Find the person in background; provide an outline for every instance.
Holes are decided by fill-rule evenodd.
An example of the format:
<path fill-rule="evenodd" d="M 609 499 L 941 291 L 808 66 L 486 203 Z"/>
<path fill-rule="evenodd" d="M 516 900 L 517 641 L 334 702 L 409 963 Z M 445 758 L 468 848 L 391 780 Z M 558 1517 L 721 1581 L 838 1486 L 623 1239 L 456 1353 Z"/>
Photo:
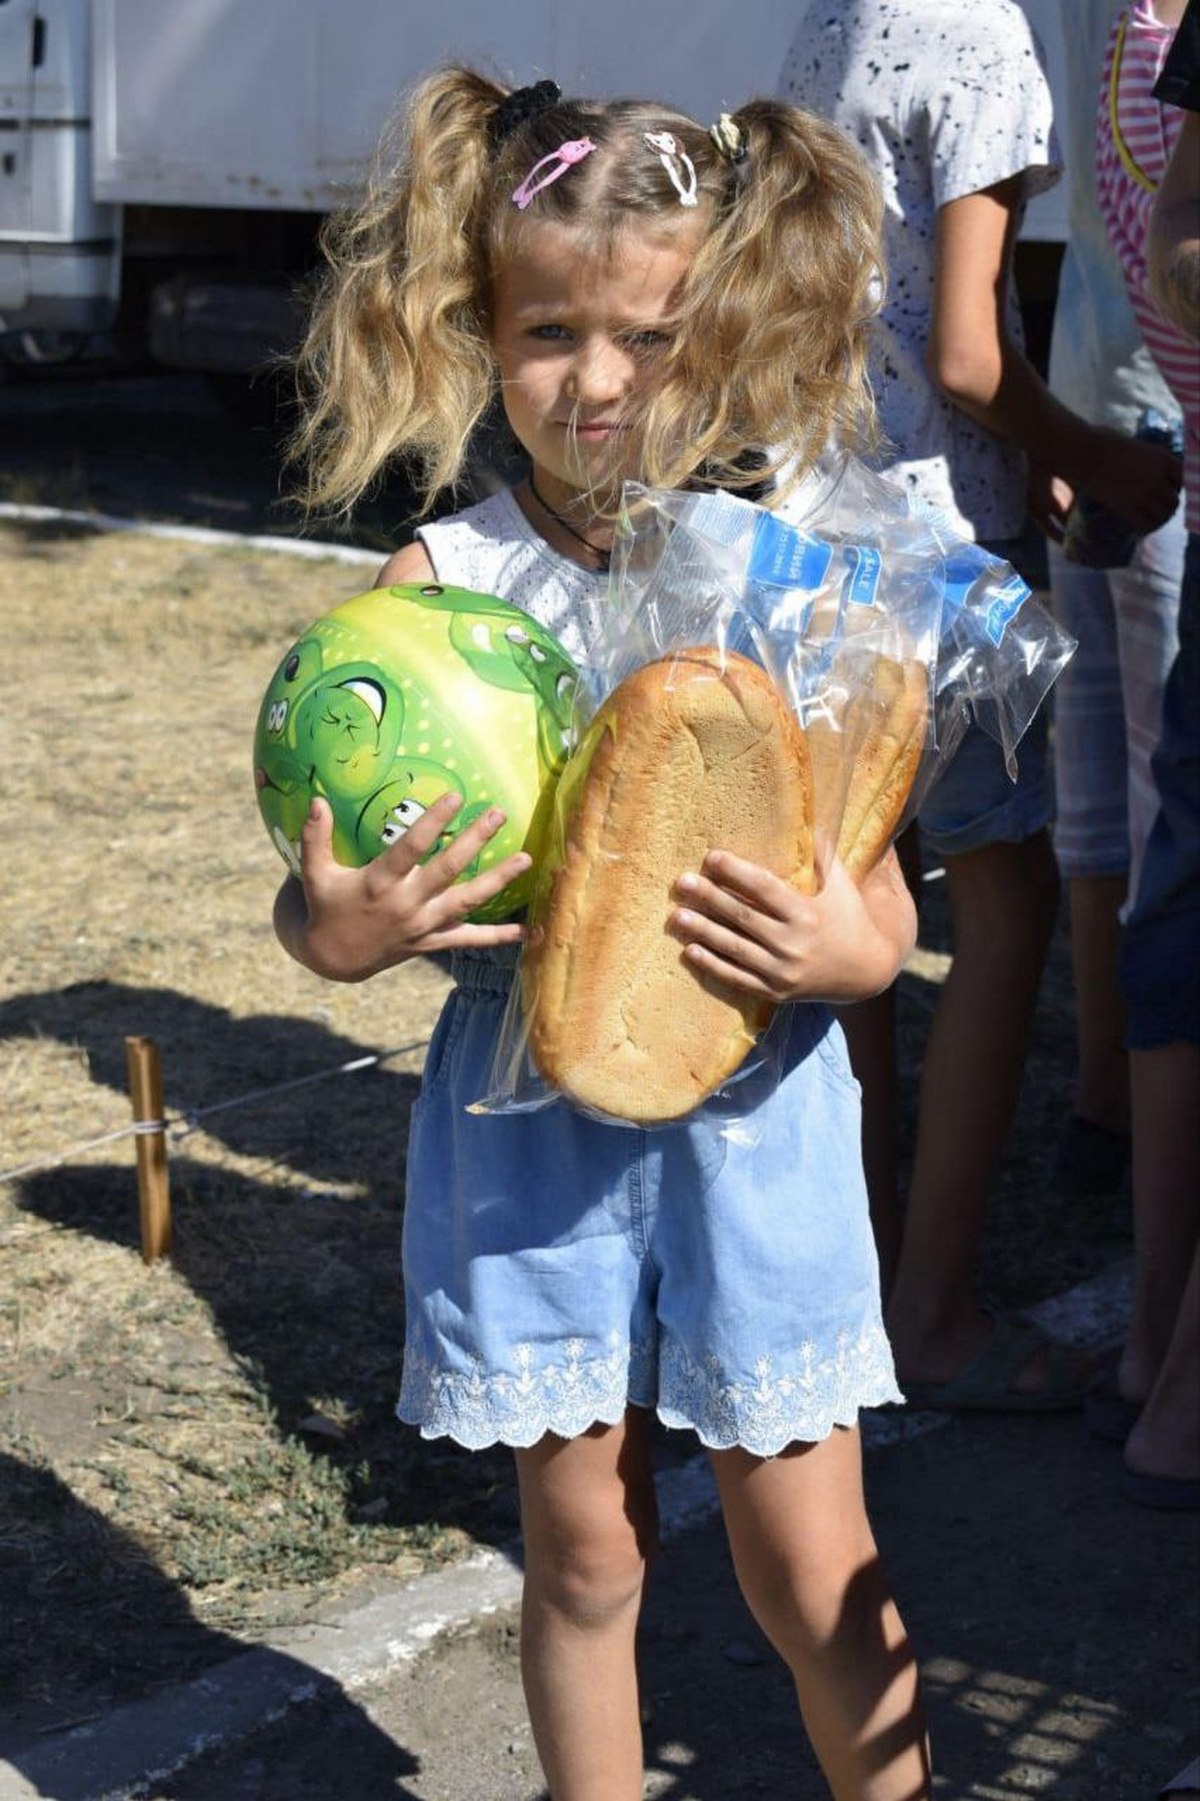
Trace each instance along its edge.
<path fill-rule="evenodd" d="M 1026 17 L 1013 0 L 968 9 L 958 0 L 807 0 L 780 83 L 784 96 L 841 126 L 862 149 L 884 190 L 887 297 L 878 334 L 875 379 L 881 422 L 895 455 L 890 471 L 914 499 L 941 513 L 950 528 L 1013 561 L 1030 494 L 1036 518 L 1061 530 L 1060 481 L 1083 489 L 1143 531 L 1157 528 L 1175 509 L 1179 485 L 1176 459 L 1077 415 L 1054 397 L 1024 354 L 1010 262 L 1025 203 L 1059 177 L 1050 93 Z M 1058 878 L 1048 827 L 1051 810 L 1044 714 L 1022 741 L 1015 787 L 994 742 L 974 726 L 920 813 L 921 839 L 945 865 L 954 941 L 953 965 L 938 1001 L 923 1057 L 914 1166 L 905 1210 L 899 1211 L 894 1141 L 895 1091 L 894 998 L 859 1008 L 847 1020 L 853 1063 L 864 1084 L 865 1152 L 886 1287 L 888 1325 L 902 1387 L 912 1404 L 974 1409 L 1046 1409 L 1080 1405 L 1091 1367 L 1026 1323 L 985 1308 L 975 1292 L 974 1269 L 990 1186 L 1013 1115 L 1043 966 L 1057 912 Z"/>
<path fill-rule="evenodd" d="M 1118 516 L 1080 492 L 1067 512 L 1063 542 L 1051 536 L 1047 557 L 1053 611 L 1079 645 L 1056 684 L 1054 705 L 1055 851 L 1067 885 L 1078 1063 L 1072 1110 L 1065 1122 L 1052 1176 L 1058 1194 L 1100 1197 L 1119 1193 L 1128 1174 L 1130 1102 L 1124 1004 L 1117 973 L 1121 913 L 1137 886 L 1144 847 L 1158 804 L 1149 762 L 1160 731 L 1163 691 L 1177 645 L 1176 619 L 1186 537 L 1181 508 L 1159 531 L 1140 536 Z M 1178 407 L 1142 340 L 1097 200 L 1095 166 L 1096 99 L 1109 35 L 1120 0 L 1071 0 L 1060 9 L 1072 52 L 1065 60 L 1063 132 L 1069 190 L 1069 235 L 1058 284 L 1049 367 L 1050 387 L 1059 400 L 1086 419 L 1132 435 L 1139 428 L 1177 430 Z"/>
<path fill-rule="evenodd" d="M 1200 344 L 1200 0 L 1138 0 L 1114 25 L 1097 113 L 1097 179 L 1100 202 L 1145 340 L 1183 410 L 1188 540 L 1179 614 L 1179 647 L 1167 681 L 1161 738 L 1151 762 L 1159 804 L 1122 943 L 1121 976 L 1127 1000 L 1131 1079 L 1135 1289 L 1132 1315 L 1116 1375 L 1114 1435 L 1124 1438 L 1124 1488 L 1133 1501 L 1159 1508 L 1200 1508 L 1200 1003 Z"/>

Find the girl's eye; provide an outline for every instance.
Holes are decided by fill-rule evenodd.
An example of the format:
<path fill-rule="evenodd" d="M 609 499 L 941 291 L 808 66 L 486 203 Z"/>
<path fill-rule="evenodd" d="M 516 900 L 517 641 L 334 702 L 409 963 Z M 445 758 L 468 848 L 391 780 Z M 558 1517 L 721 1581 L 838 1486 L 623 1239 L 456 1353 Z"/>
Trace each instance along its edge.
<path fill-rule="evenodd" d="M 569 337 L 568 329 L 563 325 L 555 323 L 546 323 L 531 328 L 530 336 L 540 341 L 553 342 L 562 341 Z"/>
<path fill-rule="evenodd" d="M 662 349 L 670 342 L 669 333 L 651 328 L 629 333 L 626 340 L 632 350 L 644 352 Z"/>

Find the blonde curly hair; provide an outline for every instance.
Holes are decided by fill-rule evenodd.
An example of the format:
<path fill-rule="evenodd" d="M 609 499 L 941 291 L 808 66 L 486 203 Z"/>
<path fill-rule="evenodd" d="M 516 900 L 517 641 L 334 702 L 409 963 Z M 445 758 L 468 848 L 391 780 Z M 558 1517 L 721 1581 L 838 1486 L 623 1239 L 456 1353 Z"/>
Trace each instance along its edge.
<path fill-rule="evenodd" d="M 881 200 L 858 150 L 835 128 L 781 101 L 754 100 L 733 115 L 745 154 L 734 162 L 705 127 L 670 108 L 636 100 L 601 102 L 561 98 L 497 139 L 494 119 L 507 90 L 467 68 L 450 66 L 423 79 L 384 137 L 362 203 L 327 220 L 321 236 L 325 265 L 296 367 L 300 415 L 288 455 L 303 471 L 300 496 L 311 510 L 347 513 L 393 458 L 406 459 L 426 507 L 461 478 L 468 445 L 498 391 L 498 370 L 489 335 L 495 275 L 520 255 L 524 235 L 547 219 L 579 232 L 581 255 L 611 256 L 631 229 L 661 238 L 690 233 L 695 243 L 653 385 L 633 409 L 640 450 L 638 478 L 652 486 L 682 487 L 698 478 L 734 488 L 774 475 L 782 492 L 803 476 L 828 442 L 864 449 L 874 442 L 874 411 L 867 376 L 868 333 L 882 298 Z M 521 212 L 512 203 L 513 190 L 534 165 L 569 139 L 590 138 L 597 149 Z M 697 205 L 685 208 L 657 156 L 647 154 L 643 140 L 648 131 L 669 131 L 695 167 Z"/>

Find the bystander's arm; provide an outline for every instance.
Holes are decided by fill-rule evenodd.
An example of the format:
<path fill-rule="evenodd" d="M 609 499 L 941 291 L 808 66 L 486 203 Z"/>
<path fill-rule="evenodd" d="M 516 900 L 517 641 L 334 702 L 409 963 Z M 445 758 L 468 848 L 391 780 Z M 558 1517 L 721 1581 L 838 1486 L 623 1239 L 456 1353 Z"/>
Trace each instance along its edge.
<path fill-rule="evenodd" d="M 1153 530 L 1171 516 L 1177 503 L 1181 467 L 1170 451 L 1089 423 L 1058 401 L 1006 330 L 1005 311 L 1009 265 L 1019 220 L 1022 178 L 1015 177 L 945 204 L 938 212 L 934 299 L 925 360 L 931 375 L 948 399 L 987 430 L 1022 449 L 1055 476 L 1107 504 L 1141 531 Z"/>

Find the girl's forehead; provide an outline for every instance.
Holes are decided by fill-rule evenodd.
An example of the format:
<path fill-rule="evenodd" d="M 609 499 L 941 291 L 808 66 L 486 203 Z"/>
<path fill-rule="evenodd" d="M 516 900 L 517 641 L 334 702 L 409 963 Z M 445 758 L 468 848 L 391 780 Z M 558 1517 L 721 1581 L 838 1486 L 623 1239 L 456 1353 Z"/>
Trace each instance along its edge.
<path fill-rule="evenodd" d="M 601 243 L 584 227 L 548 221 L 525 224 L 511 253 L 498 268 L 495 279 L 497 291 L 518 304 L 546 297 L 607 292 L 624 294 L 632 301 L 666 303 L 689 265 L 696 250 L 694 230 L 648 231 L 629 226 L 612 239 Z"/>

